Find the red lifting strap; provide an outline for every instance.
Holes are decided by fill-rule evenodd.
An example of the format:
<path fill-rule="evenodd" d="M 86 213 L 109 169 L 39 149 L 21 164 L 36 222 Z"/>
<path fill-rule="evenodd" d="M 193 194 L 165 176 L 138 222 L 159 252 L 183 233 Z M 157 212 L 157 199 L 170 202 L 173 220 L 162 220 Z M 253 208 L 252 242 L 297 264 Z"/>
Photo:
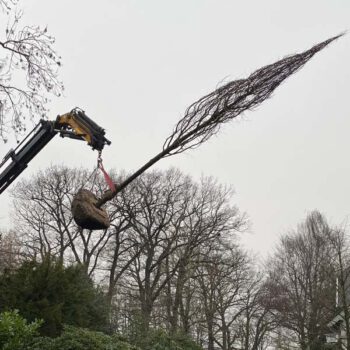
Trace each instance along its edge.
<path fill-rule="evenodd" d="M 102 163 L 102 160 L 101 160 L 98 165 L 102 172 L 104 176 L 105 180 L 109 187 L 112 192 L 115 192 L 116 190 L 115 184 L 114 184 L 112 180 L 108 174 L 105 170 Z"/>

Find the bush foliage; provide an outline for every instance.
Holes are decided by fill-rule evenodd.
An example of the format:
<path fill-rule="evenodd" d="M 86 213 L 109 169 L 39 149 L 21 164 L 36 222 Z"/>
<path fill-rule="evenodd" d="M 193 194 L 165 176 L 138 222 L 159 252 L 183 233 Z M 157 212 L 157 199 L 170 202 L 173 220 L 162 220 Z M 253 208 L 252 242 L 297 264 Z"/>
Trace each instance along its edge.
<path fill-rule="evenodd" d="M 97 330 L 103 330 L 107 327 L 108 319 L 107 305 L 103 294 L 93 286 L 93 281 L 87 276 L 83 267 L 76 265 L 65 267 L 61 263 L 51 259 L 47 259 L 41 263 L 34 261 L 24 263 L 21 267 L 14 271 L 8 271 L 0 276 L 0 311 L 12 310 L 17 309 L 24 318 L 31 322 L 38 318 L 44 321 L 40 329 L 41 336 L 58 336 L 63 328 L 63 324 L 67 324 Z"/>
<path fill-rule="evenodd" d="M 137 348 L 114 336 L 109 336 L 101 332 L 91 331 L 86 329 L 70 326 L 66 326 L 60 337 L 54 338 L 42 337 L 37 339 L 29 350 L 137 350 Z"/>
<path fill-rule="evenodd" d="M 184 335 L 170 335 L 163 331 L 157 330 L 151 330 L 143 331 L 142 323 L 134 322 L 125 339 L 116 335 L 107 335 L 101 331 L 108 329 L 108 311 L 103 294 L 94 287 L 91 280 L 81 266 L 65 266 L 56 260 L 48 259 L 40 263 L 35 261 L 26 262 L 16 270 L 7 271 L 0 275 L 0 319 L 0 350 L 7 350 L 141 350 L 202 350 L 191 339 Z"/>
<path fill-rule="evenodd" d="M 40 321 L 36 321 L 28 324 L 26 320 L 21 317 L 18 313 L 18 311 L 13 311 L 11 312 L 5 312 L 0 315 L 0 349 L 5 350 L 25 350 L 30 349 L 30 345 L 35 337 L 38 335 L 38 330 L 42 322 Z"/>

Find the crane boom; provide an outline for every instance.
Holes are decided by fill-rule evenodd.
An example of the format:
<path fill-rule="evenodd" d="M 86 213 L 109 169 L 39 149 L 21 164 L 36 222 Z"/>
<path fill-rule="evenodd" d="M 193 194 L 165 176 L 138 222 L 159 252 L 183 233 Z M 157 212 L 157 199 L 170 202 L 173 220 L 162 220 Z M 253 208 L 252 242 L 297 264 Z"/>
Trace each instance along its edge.
<path fill-rule="evenodd" d="M 67 137 L 80 140 L 85 140 L 94 149 L 101 151 L 106 143 L 108 146 L 111 142 L 105 138 L 105 131 L 87 116 L 82 110 L 75 108 L 70 112 L 63 115 L 59 115 L 55 121 L 41 120 L 35 127 L 15 149 L 11 149 L 5 156 L 0 164 L 0 171 L 3 166 L 11 160 L 7 167 L 0 173 L 0 194 L 27 168 L 28 164 L 46 145 L 55 135 L 59 133 L 61 137 Z"/>

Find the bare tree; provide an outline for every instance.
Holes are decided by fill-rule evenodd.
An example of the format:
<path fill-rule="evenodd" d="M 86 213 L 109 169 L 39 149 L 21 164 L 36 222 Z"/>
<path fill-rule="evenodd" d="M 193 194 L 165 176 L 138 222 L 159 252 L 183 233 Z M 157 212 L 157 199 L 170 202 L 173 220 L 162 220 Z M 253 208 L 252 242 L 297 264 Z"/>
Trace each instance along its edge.
<path fill-rule="evenodd" d="M 125 209 L 129 212 L 130 222 L 133 228 L 129 235 L 134 237 L 136 251 L 140 250 L 129 269 L 130 279 L 130 287 L 136 289 L 138 294 L 141 310 L 142 320 L 145 332 L 148 329 L 154 304 L 167 282 L 175 273 L 177 266 L 174 266 L 169 276 L 166 272 L 164 266 L 166 258 L 177 250 L 182 243 L 179 242 L 177 232 L 172 228 L 172 223 L 180 219 L 183 214 L 183 207 L 188 195 L 187 187 L 187 180 L 179 171 L 171 170 L 163 174 L 159 172 L 146 173 L 134 185 L 133 190 L 139 199 L 131 204 Z"/>
<path fill-rule="evenodd" d="M 236 348 L 241 341 L 242 336 L 241 325 L 245 324 L 243 320 L 246 309 L 246 292 L 250 283 L 250 262 L 243 250 L 231 244 L 222 244 L 216 245 L 214 249 L 202 256 L 201 261 L 197 268 L 195 278 L 198 285 L 198 291 L 202 307 L 202 313 L 205 321 L 206 341 L 208 350 L 213 350 L 217 348 L 225 350 L 231 350 Z"/>
<path fill-rule="evenodd" d="M 100 268 L 106 276 L 108 286 L 107 295 L 110 307 L 114 305 L 113 298 L 117 293 L 117 285 L 119 281 L 130 266 L 141 253 L 140 244 L 132 228 L 131 217 L 133 217 L 133 212 L 131 208 L 135 207 L 140 198 L 131 188 L 129 188 L 122 192 L 109 203 L 108 211 L 113 219 L 109 230 L 111 236 L 103 252 L 102 266 Z M 119 177 L 115 176 L 116 179 L 119 178 L 118 183 L 126 176 L 122 173 Z"/>
<path fill-rule="evenodd" d="M 244 305 L 244 311 L 241 316 L 239 321 L 242 325 L 241 330 L 242 344 L 244 350 L 259 350 L 266 349 L 270 344 L 271 333 L 274 332 L 280 323 L 280 319 L 273 311 L 273 305 L 271 302 L 269 294 L 265 284 L 265 276 L 253 270 L 251 274 L 250 280 L 245 289 L 243 299 Z"/>
<path fill-rule="evenodd" d="M 7 232 L 3 231 L 0 234 L 0 273 L 6 270 L 10 270 L 16 268 L 20 263 L 23 259 L 22 247 L 16 235 L 12 230 Z"/>
<path fill-rule="evenodd" d="M 350 350 L 350 273 L 350 244 L 348 235 L 344 228 L 339 227 L 329 230 L 328 239 L 332 249 L 331 253 L 335 271 L 335 278 L 337 279 L 336 288 L 336 294 L 334 316 L 340 316 L 343 321 L 343 325 L 341 327 L 345 329 L 346 342 L 342 345 L 348 350 Z"/>
<path fill-rule="evenodd" d="M 219 88 L 213 92 L 201 98 L 188 107 L 183 118 L 178 122 L 170 136 L 165 140 L 162 151 L 150 160 L 116 187 L 114 192 L 110 191 L 104 194 L 97 203 L 97 207 L 100 207 L 115 196 L 119 192 L 154 164 L 160 160 L 171 155 L 178 154 L 190 149 L 196 148 L 218 132 L 223 124 L 229 122 L 245 111 L 251 110 L 270 97 L 275 89 L 287 78 L 297 71 L 317 53 L 342 35 L 338 35 L 314 46 L 310 49 L 299 54 L 293 55 L 261 68 L 256 71 L 247 78 L 233 81 Z"/>
<path fill-rule="evenodd" d="M 125 215 L 129 216 L 131 227 L 127 230 L 128 238 L 135 241 L 133 248 L 128 251 L 131 255 L 132 263 L 129 267 L 124 282 L 127 290 L 135 290 L 133 294 L 140 306 L 142 321 L 146 332 L 152 318 L 152 323 L 168 327 L 175 332 L 179 326 L 179 316 L 183 307 L 183 290 L 193 268 L 193 257 L 200 246 L 205 245 L 214 240 L 221 234 L 233 233 L 242 228 L 244 220 L 235 208 L 230 205 L 231 190 L 217 185 L 213 180 L 204 179 L 199 187 L 190 179 L 174 169 L 164 173 L 158 172 L 146 173 L 138 179 L 130 192 L 128 201 L 123 203 Z"/>
<path fill-rule="evenodd" d="M 170 328 L 172 332 L 177 332 L 179 324 L 180 308 L 183 309 L 182 300 L 183 290 L 187 281 L 195 271 L 199 252 L 203 250 L 203 246 L 210 246 L 221 237 L 234 240 L 235 234 L 245 228 L 246 220 L 231 203 L 233 192 L 232 188 L 219 185 L 218 183 L 211 178 L 202 178 L 201 182 L 199 186 L 193 184 L 188 201 L 184 217 L 176 223 L 176 230 L 181 234 L 179 238 L 183 244 L 166 262 L 166 270 L 175 264 L 178 268 L 175 274 L 169 282 L 167 295 L 168 309 L 168 318 L 170 322 Z"/>
<path fill-rule="evenodd" d="M 46 105 L 48 101 L 48 93 L 59 97 L 64 87 L 58 78 L 58 68 L 61 64 L 61 59 L 53 48 L 55 39 L 47 33 L 47 28 L 41 28 L 38 26 L 20 26 L 20 21 L 22 16 L 22 12 L 15 12 L 11 14 L 11 8 L 17 4 L 17 0 L 1 0 L 0 6 L 13 20 L 9 21 L 4 38 L 0 38 L 0 45 L 2 56 L 0 59 L 0 136 L 5 142 L 7 133 L 11 129 L 17 134 L 25 130 L 27 124 L 26 120 L 38 120 L 38 117 L 45 118 L 48 111 Z"/>
<path fill-rule="evenodd" d="M 165 328 L 175 333 L 182 330 L 210 349 L 217 347 L 224 350 L 260 350 L 274 323 L 269 304 L 261 301 L 268 300 L 253 269 L 251 260 L 236 244 L 236 233 L 245 229 L 246 219 L 232 203 L 233 193 L 232 188 L 221 185 L 211 178 L 204 178 L 198 183 L 175 169 L 145 173 L 131 186 L 121 192 L 108 203 L 108 210 L 111 216 L 111 228 L 95 232 L 79 229 L 73 221 L 70 208 L 74 193 L 83 186 L 91 187 L 94 181 L 86 170 L 63 167 L 52 167 L 38 173 L 29 180 L 19 182 L 14 189 L 16 231 L 27 252 L 31 252 L 31 256 L 43 257 L 48 254 L 57 256 L 67 262 L 77 262 L 86 266 L 87 272 L 104 286 L 111 308 L 111 329 L 125 330 L 130 328 L 133 322 L 137 322 L 137 326 L 146 333 L 149 326 Z M 93 189 L 101 194 L 104 187 L 97 176 Z M 128 176 L 122 173 L 112 178 L 118 182 Z"/>
<path fill-rule="evenodd" d="M 334 308 L 335 298 L 335 274 L 330 257 L 331 247 L 327 240 L 330 229 L 324 217 L 319 212 L 315 211 L 308 215 L 304 223 L 299 226 L 296 232 L 283 236 L 277 252 L 269 263 L 271 299 L 274 303 L 275 310 L 279 313 L 283 326 L 292 331 L 297 335 L 300 348 L 304 350 L 315 350 L 320 348 L 321 339 L 326 329 L 327 322 L 331 319 Z"/>

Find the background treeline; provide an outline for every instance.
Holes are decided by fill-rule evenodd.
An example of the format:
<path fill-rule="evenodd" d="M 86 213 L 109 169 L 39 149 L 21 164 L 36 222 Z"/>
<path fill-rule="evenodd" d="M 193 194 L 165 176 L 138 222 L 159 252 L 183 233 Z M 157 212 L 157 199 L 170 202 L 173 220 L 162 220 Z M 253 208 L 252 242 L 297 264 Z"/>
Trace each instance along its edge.
<path fill-rule="evenodd" d="M 86 169 L 74 169 L 61 166 L 48 168 L 29 179 L 19 181 L 13 189 L 13 229 L 1 233 L 0 248 L 0 311 L 19 310 L 12 317 L 24 317 L 29 323 L 39 319 L 44 320 L 37 328 L 41 335 L 61 338 L 72 333 L 72 326 L 82 332 L 95 331 L 108 337 L 122 336 L 131 343 L 143 349 L 196 349 L 197 345 L 205 349 L 239 350 L 288 349 L 316 350 L 325 347 L 325 335 L 330 332 L 327 324 L 342 308 L 347 320 L 345 324 L 350 347 L 350 329 L 347 304 L 349 253 L 347 237 L 343 228 L 330 227 L 323 215 L 316 211 L 310 213 L 296 229 L 283 235 L 274 251 L 265 263 L 259 263 L 239 246 L 239 235 L 247 228 L 248 220 L 234 204 L 234 193 L 231 187 L 221 185 L 210 177 L 196 181 L 175 169 L 147 172 L 106 205 L 112 221 L 111 227 L 104 231 L 80 230 L 73 221 L 70 210 L 72 198 L 79 188 L 84 187 L 101 194 L 105 188 L 101 178 L 92 178 Z M 114 174 L 115 181 L 120 183 L 126 174 Z M 336 298 L 343 301 L 337 305 Z"/>

